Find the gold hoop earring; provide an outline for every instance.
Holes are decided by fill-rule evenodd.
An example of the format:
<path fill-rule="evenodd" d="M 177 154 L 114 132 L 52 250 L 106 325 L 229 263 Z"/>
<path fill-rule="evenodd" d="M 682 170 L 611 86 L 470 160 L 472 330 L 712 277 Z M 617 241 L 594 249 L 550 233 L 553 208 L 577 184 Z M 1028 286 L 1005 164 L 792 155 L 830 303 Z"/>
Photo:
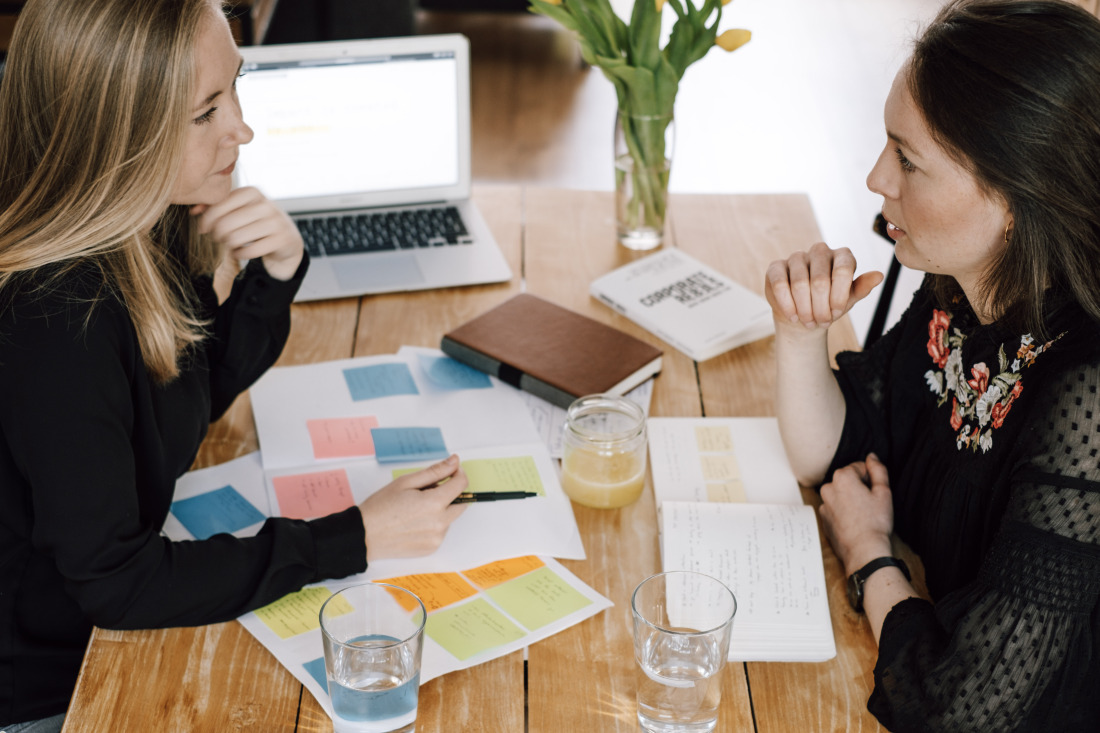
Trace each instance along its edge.
<path fill-rule="evenodd" d="M 1010 224 L 1006 226 L 1004 234 L 1004 242 L 1006 245 L 1010 243 L 1010 234 L 1012 229 L 1012 225 Z"/>

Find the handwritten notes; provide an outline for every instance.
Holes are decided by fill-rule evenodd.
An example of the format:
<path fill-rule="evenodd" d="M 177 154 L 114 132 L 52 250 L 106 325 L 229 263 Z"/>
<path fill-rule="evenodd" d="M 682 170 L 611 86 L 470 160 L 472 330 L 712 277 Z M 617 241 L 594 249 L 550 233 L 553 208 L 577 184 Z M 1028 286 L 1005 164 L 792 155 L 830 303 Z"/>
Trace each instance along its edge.
<path fill-rule="evenodd" d="M 469 491 L 476 492 L 523 491 L 534 492 L 542 496 L 545 492 L 533 458 L 529 456 L 490 459 L 476 459 L 465 461 L 461 464 L 469 480 Z"/>
<path fill-rule="evenodd" d="M 486 591 L 491 599 L 529 630 L 536 630 L 592 603 L 591 601 L 547 568 L 541 568 Z"/>
<path fill-rule="evenodd" d="M 526 633 L 485 600 L 479 597 L 468 603 L 439 611 L 429 616 L 426 627 L 427 635 L 459 660 L 464 660 L 510 642 L 519 641 Z"/>
<path fill-rule="evenodd" d="M 487 374 L 459 362 L 449 357 L 438 357 L 425 354 L 418 354 L 419 365 L 430 382 L 434 387 L 445 390 L 485 389 L 491 388 L 492 384 Z"/>
<path fill-rule="evenodd" d="M 668 570 L 692 570 L 716 577 L 729 587 L 738 601 L 729 658 L 741 661 L 820 661 L 836 655 L 828 607 L 820 539 L 814 508 L 805 505 L 735 504 L 665 501 L 662 506 L 663 569 Z"/>
<path fill-rule="evenodd" d="M 404 576 L 379 581 L 404 588 L 418 596 L 429 613 L 475 595 L 478 591 L 457 573 L 435 573 Z M 406 610 L 411 611 L 415 608 L 408 596 L 395 596 Z"/>
<path fill-rule="evenodd" d="M 460 466 L 468 477 L 470 493 L 485 493 L 509 491 L 519 491 L 532 492 L 544 497 L 545 491 L 533 458 L 529 456 L 518 456 L 490 459 L 472 459 L 461 462 Z M 418 470 L 413 468 L 394 469 L 392 473 L 394 478 Z"/>
<path fill-rule="evenodd" d="M 379 426 L 377 417 L 372 416 L 307 420 L 307 426 L 312 444 L 314 457 L 318 459 L 357 457 L 374 455 L 375 449 L 370 430 Z"/>
<path fill-rule="evenodd" d="M 397 395 L 417 395 L 419 392 L 408 366 L 403 363 L 392 363 L 390 364 L 380 364 L 344 369 L 343 372 L 352 400 L 359 401 Z"/>
<path fill-rule="evenodd" d="M 297 519 L 310 519 L 342 511 L 350 507 L 355 503 L 346 471 L 342 469 L 273 477 L 272 482 L 279 507 L 281 516 Z"/>
<path fill-rule="evenodd" d="M 375 428 L 371 430 L 377 460 L 381 463 L 404 461 L 435 460 L 445 459 L 449 455 L 440 429 L 435 427 L 394 427 L 392 428 Z"/>
<path fill-rule="evenodd" d="M 272 631 L 283 640 L 320 628 L 319 615 L 321 608 L 333 592 L 324 586 L 313 586 L 287 595 L 274 602 L 255 611 L 256 616 Z M 353 609 L 343 597 L 336 597 L 330 609 L 335 616 L 350 613 Z"/>
<path fill-rule="evenodd" d="M 262 513 L 231 486 L 227 485 L 222 488 L 172 503 L 171 512 L 196 539 L 205 539 L 219 533 L 232 533 L 262 521 L 266 518 Z"/>
<path fill-rule="evenodd" d="M 469 570 L 464 571 L 464 575 L 477 586 L 483 589 L 490 588 L 539 568 L 545 567 L 545 563 L 537 556 L 523 556 L 483 565 Z"/>
<path fill-rule="evenodd" d="M 684 501 L 730 503 L 763 503 L 802 504 L 802 499 L 797 482 L 789 468 L 776 420 L 772 418 L 654 418 L 648 421 L 650 459 L 655 497 L 659 508 L 665 501 Z"/>
<path fill-rule="evenodd" d="M 707 501 L 712 502 L 722 502 L 726 503 L 747 502 L 748 500 L 744 485 L 739 479 L 730 481 L 717 483 L 706 483 Z"/>

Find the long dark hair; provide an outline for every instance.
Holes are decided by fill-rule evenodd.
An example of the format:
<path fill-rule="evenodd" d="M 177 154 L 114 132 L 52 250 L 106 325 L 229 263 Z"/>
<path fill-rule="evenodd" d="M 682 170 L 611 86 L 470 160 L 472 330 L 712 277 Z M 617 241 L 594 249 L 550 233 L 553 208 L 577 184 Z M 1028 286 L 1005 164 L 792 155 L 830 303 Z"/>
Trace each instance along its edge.
<path fill-rule="evenodd" d="M 981 186 L 1006 201 L 1014 220 L 1005 245 L 983 279 L 980 296 L 1002 323 L 1020 332 L 1043 336 L 1044 300 L 1049 288 L 1057 300 L 1075 300 L 1093 319 L 1100 321 L 1100 198 L 1100 20 L 1077 6 L 1056 0 L 956 0 L 945 6 L 917 42 L 908 70 L 908 87 L 935 139 L 976 177 Z M 934 290 L 945 302 L 961 291 L 951 277 L 935 276 Z"/>

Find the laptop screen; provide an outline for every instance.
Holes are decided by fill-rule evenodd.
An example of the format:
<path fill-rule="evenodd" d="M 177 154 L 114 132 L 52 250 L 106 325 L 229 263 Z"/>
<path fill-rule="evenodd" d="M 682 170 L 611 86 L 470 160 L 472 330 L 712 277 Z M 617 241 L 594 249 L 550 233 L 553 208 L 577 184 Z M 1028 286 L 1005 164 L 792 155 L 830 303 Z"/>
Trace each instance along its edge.
<path fill-rule="evenodd" d="M 246 60 L 237 86 L 244 117 L 256 135 L 251 143 L 240 148 L 240 184 L 259 186 L 270 199 L 295 199 L 452 186 L 459 182 L 460 164 L 458 101 L 459 67 L 453 51 L 260 62 Z"/>

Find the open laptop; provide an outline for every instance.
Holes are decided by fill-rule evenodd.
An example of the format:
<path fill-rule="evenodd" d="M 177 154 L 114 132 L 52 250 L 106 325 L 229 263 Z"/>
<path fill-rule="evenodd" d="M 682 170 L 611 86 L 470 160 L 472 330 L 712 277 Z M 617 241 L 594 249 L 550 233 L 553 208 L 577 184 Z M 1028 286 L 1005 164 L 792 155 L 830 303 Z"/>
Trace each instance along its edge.
<path fill-rule="evenodd" d="M 252 143 L 241 147 L 237 170 L 240 185 L 254 185 L 291 214 L 299 226 L 313 261 L 297 297 L 298 301 L 505 281 L 512 273 L 482 217 L 470 200 L 469 42 L 462 35 L 449 35 L 243 47 L 243 74 L 237 86 L 245 120 L 256 133 Z"/>

